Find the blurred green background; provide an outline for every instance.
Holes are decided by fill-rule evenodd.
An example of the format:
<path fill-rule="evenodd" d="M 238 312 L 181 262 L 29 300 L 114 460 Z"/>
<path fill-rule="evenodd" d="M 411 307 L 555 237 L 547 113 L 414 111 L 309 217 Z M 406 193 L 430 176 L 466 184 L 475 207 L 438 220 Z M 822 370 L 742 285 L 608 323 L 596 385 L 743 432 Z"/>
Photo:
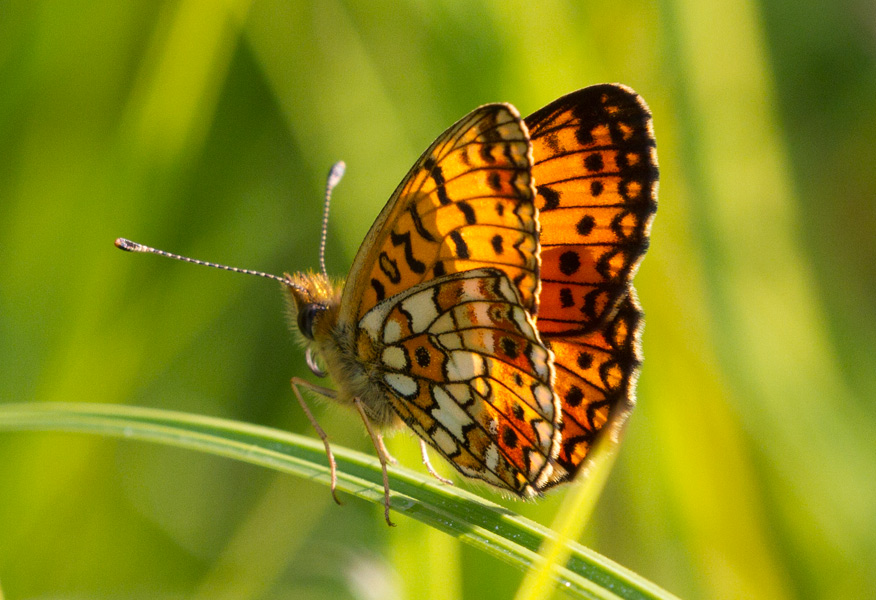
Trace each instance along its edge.
<path fill-rule="evenodd" d="M 644 95 L 654 113 L 662 176 L 652 246 L 636 281 L 647 319 L 639 397 L 620 456 L 583 542 L 683 598 L 876 598 L 876 110 L 876 7 L 871 0 L 594 2 L 205 0 L 97 2 L 0 1 L 0 402 L 71 401 L 143 405 L 232 418 L 302 432 L 312 431 L 288 388 L 289 377 L 307 374 L 303 354 L 287 332 L 281 296 L 275 284 L 116 251 L 111 242 L 119 235 L 187 255 L 278 273 L 317 267 L 324 176 L 334 160 L 345 159 L 348 174 L 335 193 L 328 242 L 328 271 L 343 276 L 371 222 L 415 158 L 443 129 L 480 103 L 509 100 L 525 115 L 574 89 L 601 82 L 623 82 Z M 3 433 L 0 437 L 0 586 L 8 598 L 510 598 L 523 574 L 397 514 L 395 530 L 386 528 L 379 507 L 351 498 L 337 508 L 323 486 L 231 461 L 177 449 L 71 434 Z M 370 442 L 355 414 L 316 404 L 316 415 L 335 443 L 369 450 Z M 538 503 L 508 505 L 550 524 L 564 494 L 559 492 Z M 418 466 L 415 442 L 402 433 L 391 439 L 392 449 L 407 465 Z"/>

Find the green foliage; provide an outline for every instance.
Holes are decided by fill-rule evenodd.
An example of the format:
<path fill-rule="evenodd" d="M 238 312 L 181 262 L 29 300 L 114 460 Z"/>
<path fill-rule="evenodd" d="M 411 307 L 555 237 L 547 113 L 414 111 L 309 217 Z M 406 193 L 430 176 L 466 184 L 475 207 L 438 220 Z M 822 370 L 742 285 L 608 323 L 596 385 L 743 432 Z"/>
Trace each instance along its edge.
<path fill-rule="evenodd" d="M 544 564 L 550 570 L 552 579 L 573 597 L 599 599 L 669 599 L 673 597 L 640 577 L 573 542 L 564 542 L 567 559 L 560 566 L 548 564 L 537 554 L 546 541 L 555 539 L 555 533 L 500 506 L 452 486 L 440 484 L 433 477 L 390 465 L 391 505 L 394 511 L 422 522 L 523 570 Z M 160 410 L 96 404 L 10 404 L 0 405 L 0 430 L 15 431 L 33 430 L 90 433 L 133 440 L 151 441 L 231 458 L 329 484 L 331 478 L 323 444 L 311 438 L 271 429 L 218 419 Z M 346 449 L 338 449 L 334 452 L 337 462 L 337 489 L 360 497 L 382 506 L 384 499 L 381 466 L 376 458 Z"/>

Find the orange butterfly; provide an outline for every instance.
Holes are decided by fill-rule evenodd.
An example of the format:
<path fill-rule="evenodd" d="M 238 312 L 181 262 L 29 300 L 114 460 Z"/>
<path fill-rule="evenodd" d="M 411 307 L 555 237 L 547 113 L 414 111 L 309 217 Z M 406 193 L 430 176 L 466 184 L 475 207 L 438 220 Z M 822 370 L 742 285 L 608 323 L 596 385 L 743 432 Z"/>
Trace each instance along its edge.
<path fill-rule="evenodd" d="M 293 378 L 294 393 L 325 444 L 335 488 L 335 466 L 328 440 L 302 399 L 301 386 L 357 408 L 372 438 L 383 469 L 386 520 L 389 524 L 388 456 L 379 431 L 404 421 L 421 439 L 424 462 L 434 475 L 426 454 L 427 443 L 463 474 L 527 498 L 573 478 L 599 434 L 617 434 L 631 411 L 640 359 L 641 314 L 631 280 L 648 245 L 650 224 L 656 209 L 657 159 L 649 109 L 633 91 L 621 85 L 598 85 L 566 95 L 523 120 L 511 104 L 489 104 L 476 109 L 444 132 L 422 155 L 393 194 L 363 242 L 344 285 L 334 286 L 324 272 L 278 276 L 256 273 L 283 282 L 299 331 L 307 343 L 307 363 L 315 374 L 332 376 L 336 391 Z M 118 239 L 119 248 L 181 257 Z M 340 178 L 333 172 L 329 188 Z"/>

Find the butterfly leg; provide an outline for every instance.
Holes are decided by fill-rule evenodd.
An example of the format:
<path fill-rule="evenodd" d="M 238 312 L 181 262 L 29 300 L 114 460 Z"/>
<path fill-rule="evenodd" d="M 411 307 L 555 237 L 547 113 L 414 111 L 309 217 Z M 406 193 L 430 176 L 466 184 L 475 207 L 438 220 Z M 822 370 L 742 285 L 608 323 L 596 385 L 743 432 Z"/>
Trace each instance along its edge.
<path fill-rule="evenodd" d="M 453 482 L 437 473 L 430 461 L 427 451 L 427 446 L 424 440 L 421 437 L 420 442 L 420 446 L 422 461 L 431 475 L 442 483 L 449 485 L 453 485 Z"/>
<path fill-rule="evenodd" d="M 390 492 L 387 468 L 387 457 L 381 437 L 374 430 L 371 425 L 370 421 L 365 412 L 364 407 L 360 399 L 356 397 L 353 401 L 363 421 L 375 447 L 381 465 L 384 488 L 384 514 L 386 522 L 390 526 L 396 526 L 391 520 L 389 515 L 390 505 Z"/>
<path fill-rule="evenodd" d="M 389 464 L 396 465 L 398 464 L 398 460 L 393 456 L 389 452 L 385 444 L 384 438 L 382 434 L 377 433 L 377 439 L 379 443 L 379 451 L 383 453 L 387 460 Z"/>
<path fill-rule="evenodd" d="M 322 395 L 329 397 L 335 397 L 334 390 L 315 385 L 307 381 L 294 376 L 291 381 L 291 386 L 297 399 L 303 411 L 314 428 L 320 438 L 323 442 L 330 468 L 331 486 L 331 491 L 334 501 L 340 505 L 342 504 L 338 497 L 336 492 L 337 478 L 337 471 L 336 462 L 329 443 L 327 435 L 316 420 L 302 396 L 298 386 L 304 387 Z"/>

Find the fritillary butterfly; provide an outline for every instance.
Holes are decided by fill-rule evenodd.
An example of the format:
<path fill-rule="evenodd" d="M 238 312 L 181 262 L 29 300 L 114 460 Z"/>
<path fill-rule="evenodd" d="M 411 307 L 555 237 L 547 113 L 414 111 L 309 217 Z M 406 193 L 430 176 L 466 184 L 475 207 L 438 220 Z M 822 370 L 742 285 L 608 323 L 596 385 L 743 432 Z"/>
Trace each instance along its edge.
<path fill-rule="evenodd" d="M 330 374 L 338 389 L 330 390 L 294 378 L 293 390 L 325 443 L 334 476 L 334 463 L 326 436 L 312 417 L 298 390 L 300 385 L 357 408 L 372 438 L 383 466 L 386 521 L 391 524 L 386 452 L 379 431 L 404 421 L 421 439 L 424 456 L 427 443 L 461 473 L 522 497 L 531 497 L 573 478 L 599 435 L 617 435 L 632 408 L 640 357 L 641 312 L 631 280 L 648 245 L 650 225 L 655 212 L 658 172 L 650 112 L 640 97 L 622 85 L 597 85 L 566 95 L 523 120 L 510 104 L 489 104 L 476 109 L 448 129 L 424 152 L 394 193 L 365 238 L 344 286 L 333 285 L 324 272 L 269 277 L 282 281 L 300 332 L 307 344 L 307 362 L 316 375 Z M 120 249 L 165 253 L 119 239 Z"/>

